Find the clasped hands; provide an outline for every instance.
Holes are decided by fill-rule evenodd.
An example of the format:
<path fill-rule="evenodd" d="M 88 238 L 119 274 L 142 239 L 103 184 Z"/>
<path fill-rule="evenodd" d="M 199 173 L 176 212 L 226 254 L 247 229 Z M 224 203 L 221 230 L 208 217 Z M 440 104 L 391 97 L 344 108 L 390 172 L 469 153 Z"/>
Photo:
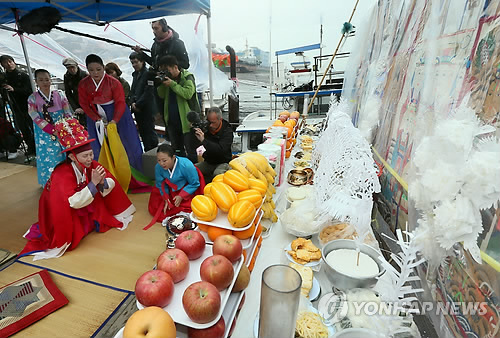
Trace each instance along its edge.
<path fill-rule="evenodd" d="M 96 187 L 99 184 L 104 184 L 104 180 L 106 177 L 106 173 L 104 168 L 100 165 L 93 169 L 92 168 L 91 178 L 92 184 L 93 182 Z"/>

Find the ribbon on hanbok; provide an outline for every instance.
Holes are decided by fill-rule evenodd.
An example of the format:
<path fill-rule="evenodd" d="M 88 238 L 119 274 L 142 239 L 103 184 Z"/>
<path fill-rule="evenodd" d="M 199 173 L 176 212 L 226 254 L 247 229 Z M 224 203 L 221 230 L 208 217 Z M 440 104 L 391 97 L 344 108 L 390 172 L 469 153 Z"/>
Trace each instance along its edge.
<path fill-rule="evenodd" d="M 111 123 L 106 127 L 107 134 L 104 138 L 98 162 L 113 174 L 124 191 L 127 192 L 128 190 L 131 178 L 131 171 L 129 162 L 125 148 L 124 148 L 117 130 L 117 124 Z"/>

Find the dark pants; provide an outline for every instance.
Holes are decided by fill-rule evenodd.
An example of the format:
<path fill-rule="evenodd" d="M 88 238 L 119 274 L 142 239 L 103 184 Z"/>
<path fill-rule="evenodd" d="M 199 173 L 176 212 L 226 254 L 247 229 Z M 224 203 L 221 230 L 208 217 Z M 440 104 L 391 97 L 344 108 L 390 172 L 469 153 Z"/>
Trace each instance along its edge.
<path fill-rule="evenodd" d="M 146 152 L 158 146 L 158 137 L 155 131 L 154 116 L 149 112 L 145 112 L 132 110 L 133 115 L 134 114 L 140 136 L 144 146 L 144 151 Z"/>
<path fill-rule="evenodd" d="M 212 164 L 205 161 L 202 162 L 196 164 L 196 165 L 203 175 L 205 180 L 206 184 L 210 183 L 214 177 L 220 174 L 224 173 L 230 169 L 229 163 Z"/>
<path fill-rule="evenodd" d="M 197 140 L 194 135 L 192 131 L 185 133 L 182 132 L 182 128 L 176 127 L 169 124 L 166 129 L 167 129 L 171 145 L 174 149 L 177 155 L 182 157 L 186 157 L 194 163 L 197 163 L 197 157 L 196 150 Z"/>
<path fill-rule="evenodd" d="M 27 154 L 36 154 L 36 148 L 34 138 L 34 131 L 33 120 L 29 115 L 27 109 L 27 103 L 25 101 L 26 109 L 19 108 L 19 104 L 17 109 L 13 109 L 14 116 L 15 122 L 16 127 L 21 131 L 23 139 L 27 145 Z"/>

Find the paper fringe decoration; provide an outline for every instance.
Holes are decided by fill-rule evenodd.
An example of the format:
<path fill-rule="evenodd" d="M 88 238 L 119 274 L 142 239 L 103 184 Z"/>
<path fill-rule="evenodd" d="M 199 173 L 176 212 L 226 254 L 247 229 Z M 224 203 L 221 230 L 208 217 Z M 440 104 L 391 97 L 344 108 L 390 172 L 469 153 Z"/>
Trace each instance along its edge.
<path fill-rule="evenodd" d="M 402 250 L 398 255 L 391 253 L 391 257 L 398 266 L 400 271 L 396 269 L 381 256 L 380 260 L 386 271 L 384 275 L 380 277 L 375 289 L 378 292 L 382 302 L 387 302 L 394 305 L 392 315 L 380 314 L 374 316 L 370 318 L 372 328 L 376 329 L 377 333 L 383 337 L 392 337 L 398 333 L 402 333 L 411 332 L 412 314 L 419 314 L 419 310 L 413 306 L 419 300 L 413 295 L 425 291 L 422 289 L 413 289 L 409 282 L 417 282 L 421 279 L 416 275 L 415 268 L 424 262 L 424 258 L 417 259 L 417 253 L 419 249 L 413 234 L 405 232 L 410 241 L 405 241 L 402 232 L 399 228 L 396 233 L 397 241 L 385 235 L 388 238 L 396 242 Z M 396 313 L 402 314 L 403 316 L 396 315 Z"/>
<path fill-rule="evenodd" d="M 422 253 L 435 267 L 446 255 L 446 251 L 451 249 L 455 243 L 462 243 L 476 261 L 481 262 L 480 252 L 477 243 L 477 238 L 483 230 L 480 209 L 490 208 L 500 197 L 500 142 L 494 137 L 484 135 L 495 131 L 495 127 L 482 125 L 472 109 L 467 108 L 467 97 L 449 118 L 437 120 L 433 135 L 424 137 L 415 151 L 412 164 L 415 168 L 415 176 L 410 179 L 409 189 L 412 198 L 423 217 L 417 221 L 418 226 L 415 232 L 417 239 L 422 245 Z M 437 240 L 439 248 L 434 244 Z"/>
<path fill-rule="evenodd" d="M 313 153 L 312 162 L 317 165 L 315 176 L 316 198 L 318 209 L 323 213 L 335 219 L 350 223 L 354 226 L 358 235 L 357 242 L 361 244 L 370 230 L 371 214 L 373 203 L 373 193 L 379 192 L 381 188 L 377 175 L 377 168 L 374 162 L 370 146 L 359 130 L 353 126 L 349 116 L 346 112 L 350 111 L 348 104 L 342 98 L 336 105 L 332 105 L 329 111 L 327 119 L 327 126 L 319 140 Z"/>

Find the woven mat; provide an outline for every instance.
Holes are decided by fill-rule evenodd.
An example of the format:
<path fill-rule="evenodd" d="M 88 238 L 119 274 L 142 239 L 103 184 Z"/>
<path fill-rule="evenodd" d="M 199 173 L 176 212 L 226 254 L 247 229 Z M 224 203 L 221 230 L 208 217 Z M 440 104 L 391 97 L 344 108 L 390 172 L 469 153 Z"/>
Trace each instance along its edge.
<path fill-rule="evenodd" d="M 91 233 L 83 239 L 75 250 L 66 253 L 61 257 L 56 259 L 42 260 L 33 262 L 32 257 L 28 256 L 20 260 L 100 283 L 119 288 L 132 291 L 134 290 L 136 280 L 146 271 L 152 269 L 156 262 L 157 257 L 165 250 L 165 228 L 158 223 L 145 232 L 142 228 L 148 224 L 152 217 L 147 210 L 149 194 L 134 194 L 129 196 L 137 210 L 132 222 L 126 230 L 122 231 L 112 229 L 105 233 Z"/>
<path fill-rule="evenodd" d="M 60 337 L 64 338 L 89 337 L 94 333 L 128 294 L 124 292 L 118 291 L 49 272 L 50 276 L 59 290 L 66 296 L 69 301 L 68 305 L 61 308 L 51 315 L 45 317 L 24 329 L 11 337 L 49 337 L 53 338 Z M 31 274 L 41 271 L 39 269 L 16 262 L 0 272 L 0 285 L 5 285 Z"/>
<path fill-rule="evenodd" d="M 37 179 L 36 168 L 25 166 L 20 166 L 27 169 L 0 179 L 0 196 L 2 196 L 0 206 L 0 214 L 2 217 L 0 229 L 0 248 L 6 249 L 12 252 L 16 253 L 20 252 L 27 241 L 22 236 L 37 219 L 38 211 L 38 201 L 42 191 L 41 187 L 37 183 Z"/>

